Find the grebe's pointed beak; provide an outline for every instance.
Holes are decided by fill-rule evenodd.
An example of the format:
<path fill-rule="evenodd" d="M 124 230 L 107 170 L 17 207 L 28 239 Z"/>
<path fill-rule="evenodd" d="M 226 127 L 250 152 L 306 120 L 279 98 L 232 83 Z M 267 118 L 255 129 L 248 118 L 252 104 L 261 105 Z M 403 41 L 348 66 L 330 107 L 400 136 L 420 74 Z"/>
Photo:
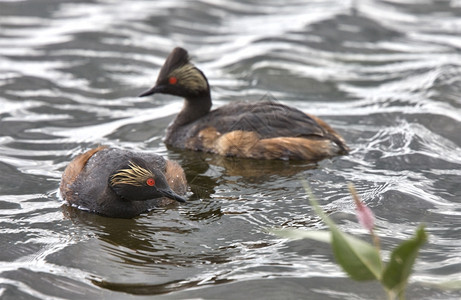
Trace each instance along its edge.
<path fill-rule="evenodd" d="M 155 94 L 156 93 L 162 93 L 164 89 L 163 86 L 159 85 L 158 87 L 157 85 L 139 95 L 139 97 L 143 97 Z"/>
<path fill-rule="evenodd" d="M 179 202 L 185 203 L 186 202 L 186 198 L 179 195 L 174 192 L 173 190 L 169 189 L 167 190 L 158 190 L 166 197 L 175 200 Z"/>

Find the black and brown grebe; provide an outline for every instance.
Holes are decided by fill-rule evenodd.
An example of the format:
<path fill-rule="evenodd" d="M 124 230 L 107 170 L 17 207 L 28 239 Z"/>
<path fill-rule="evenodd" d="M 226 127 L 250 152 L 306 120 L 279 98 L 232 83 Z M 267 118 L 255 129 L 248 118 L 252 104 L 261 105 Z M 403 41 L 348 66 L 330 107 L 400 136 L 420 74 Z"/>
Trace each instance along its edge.
<path fill-rule="evenodd" d="M 326 123 L 317 117 L 305 113 L 295 108 L 269 101 L 262 101 L 254 103 L 239 102 L 226 105 L 210 111 L 212 104 L 209 84 L 204 74 L 190 62 L 187 51 L 178 47 L 171 52 L 160 71 L 155 86 L 140 95 L 140 97 L 160 93 L 184 97 L 184 107 L 167 129 L 165 144 L 178 148 L 215 153 L 225 156 L 231 156 L 261 159 L 295 159 L 306 160 L 315 162 L 333 156 L 347 154 L 349 149 L 342 137 Z"/>
<path fill-rule="evenodd" d="M 110 217 L 123 218 L 131 218 L 154 208 L 186 201 L 184 196 L 187 190 L 187 182 L 182 168 L 175 162 L 167 160 L 160 156 L 152 153 L 134 152 L 100 146 L 78 156 L 69 163 L 63 174 L 60 186 L 60 192 L 62 196 L 69 204 L 91 212 Z"/>

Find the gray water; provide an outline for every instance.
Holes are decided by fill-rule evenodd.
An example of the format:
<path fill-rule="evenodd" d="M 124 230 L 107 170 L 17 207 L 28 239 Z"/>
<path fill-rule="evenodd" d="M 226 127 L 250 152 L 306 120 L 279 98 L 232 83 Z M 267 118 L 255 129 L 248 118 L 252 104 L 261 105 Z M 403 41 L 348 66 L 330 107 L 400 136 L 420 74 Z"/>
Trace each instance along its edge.
<path fill-rule="evenodd" d="M 44 0 L 0 1 L 0 298 L 4 299 L 136 299 L 140 298 L 271 299 L 386 299 L 378 283 L 354 283 L 335 264 L 329 245 L 311 241 L 288 241 L 265 233 L 271 227 L 319 229 L 325 227 L 310 207 L 302 182 L 308 181 L 323 208 L 345 231 L 367 239 L 367 234 L 357 223 L 346 183 L 353 182 L 365 203 L 373 209 L 385 256 L 396 244 L 410 237 L 419 224 L 424 223 L 431 238 L 421 251 L 408 290 L 408 299 L 456 299 L 461 297 L 461 290 L 440 289 L 433 284 L 461 279 L 461 54 L 461 2 L 428 0 L 286 1 L 173 1 L 64 1 Z M 185 47 L 210 80 L 215 107 L 232 101 L 272 99 L 322 117 L 341 133 L 353 150 L 351 154 L 312 164 L 300 162 L 238 160 L 197 153 L 168 150 L 162 142 L 165 128 L 182 106 L 182 99 L 159 95 L 149 99 L 135 97 L 154 83 L 162 62 L 174 46 Z M 62 171 L 74 156 L 100 144 L 136 150 L 150 150 L 182 163 L 192 190 L 189 202 L 176 208 L 158 209 L 131 220 L 112 219 L 94 215 L 64 205 L 57 192 Z"/>

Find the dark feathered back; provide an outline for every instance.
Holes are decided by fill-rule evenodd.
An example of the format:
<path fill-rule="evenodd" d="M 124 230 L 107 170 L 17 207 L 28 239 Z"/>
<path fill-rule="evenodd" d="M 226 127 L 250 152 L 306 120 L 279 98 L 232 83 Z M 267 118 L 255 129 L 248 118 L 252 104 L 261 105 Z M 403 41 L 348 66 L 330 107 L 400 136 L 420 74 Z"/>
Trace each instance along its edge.
<path fill-rule="evenodd" d="M 157 82 L 161 82 L 163 80 L 169 75 L 172 70 L 177 69 L 189 63 L 189 59 L 188 52 L 184 49 L 179 47 L 175 47 L 167 58 L 164 64 L 159 73 L 158 77 Z"/>

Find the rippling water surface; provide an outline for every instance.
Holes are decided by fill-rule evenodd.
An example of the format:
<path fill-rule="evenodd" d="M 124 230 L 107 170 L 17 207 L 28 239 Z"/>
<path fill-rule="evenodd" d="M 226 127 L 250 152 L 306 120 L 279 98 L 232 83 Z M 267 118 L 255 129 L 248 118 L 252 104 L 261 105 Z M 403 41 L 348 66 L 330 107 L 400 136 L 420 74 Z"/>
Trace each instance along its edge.
<path fill-rule="evenodd" d="M 385 251 L 411 235 L 418 224 L 425 223 L 431 238 L 421 251 L 408 291 L 408 299 L 458 299 L 461 291 L 436 288 L 433 284 L 461 278 L 461 2 L 428 0 L 348 1 L 226 1 L 214 0 L 192 1 L 76 1 L 27 0 L 0 2 L 0 297 L 6 299 L 150 298 L 154 295 L 172 299 L 182 298 L 233 299 L 243 298 L 286 299 L 383 299 L 385 295 L 377 284 L 352 282 L 334 263 L 329 246 L 311 241 L 285 241 L 265 233 L 266 227 L 320 228 L 324 226 L 313 213 L 302 186 L 302 179 L 309 182 L 324 209 L 348 232 L 366 236 L 355 221 L 353 204 L 345 186 L 350 180 L 377 216 L 378 229 Z M 149 99 L 135 97 L 153 83 L 166 56 L 174 46 L 186 47 L 209 79 L 215 106 L 241 99 L 256 101 L 265 98 L 283 102 L 324 118 L 344 136 L 353 150 L 351 154 L 311 165 L 300 162 L 236 160 L 202 154 L 168 150 L 162 142 L 165 128 L 182 106 L 182 99 L 159 95 Z M 57 193 L 61 173 L 70 160 L 83 151 L 100 144 L 140 150 L 151 150 L 183 164 L 192 189 L 189 203 L 176 208 L 156 210 L 131 220 L 108 219 L 64 206 Z"/>

